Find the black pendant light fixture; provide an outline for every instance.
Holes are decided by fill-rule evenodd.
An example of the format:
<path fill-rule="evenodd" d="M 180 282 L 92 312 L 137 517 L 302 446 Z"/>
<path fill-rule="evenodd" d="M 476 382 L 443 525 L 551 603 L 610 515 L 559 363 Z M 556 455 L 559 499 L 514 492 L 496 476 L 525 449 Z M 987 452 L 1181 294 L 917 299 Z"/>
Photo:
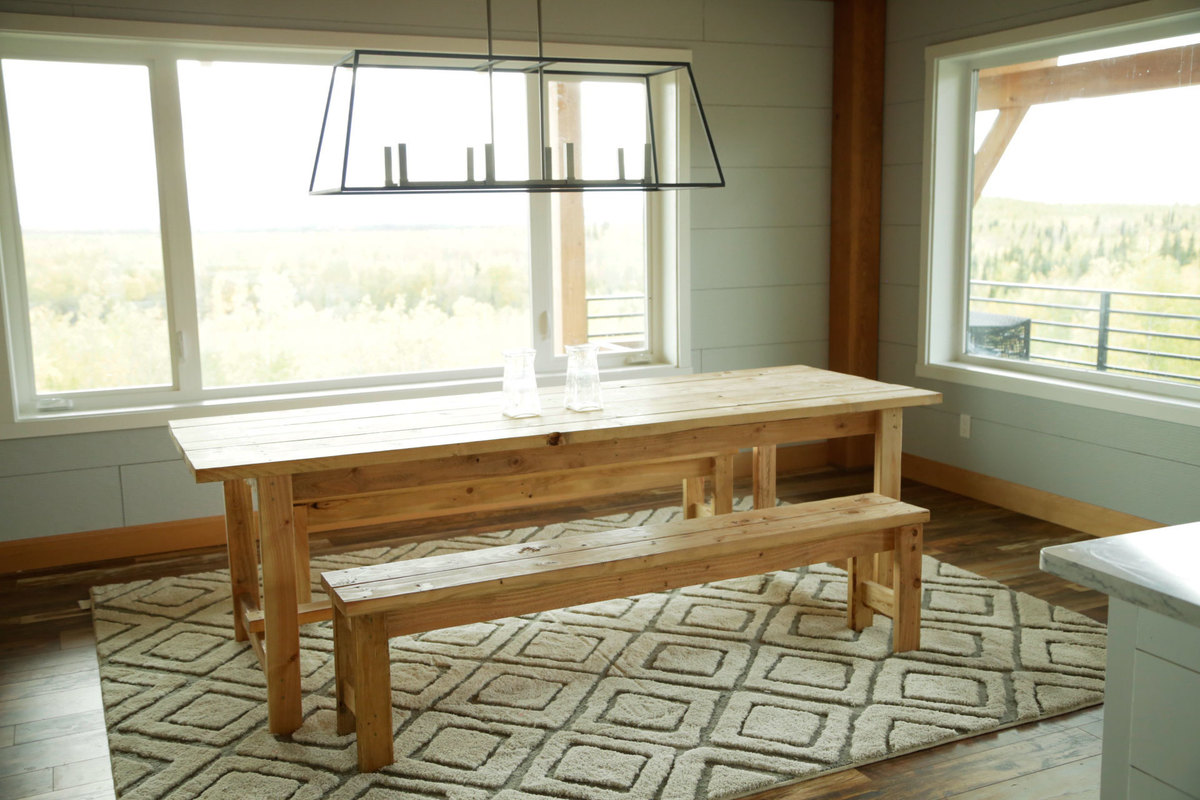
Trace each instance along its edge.
<path fill-rule="evenodd" d="M 725 181 L 689 62 L 545 57 L 542 40 L 541 0 L 537 0 L 537 56 L 498 55 L 493 52 L 491 0 L 487 0 L 487 53 L 483 55 L 372 50 L 354 50 L 334 66 L 310 186 L 311 194 L 391 194 L 395 193 L 645 191 L 725 186 Z M 583 84 L 621 92 L 620 115 L 606 112 L 601 100 L 594 111 L 581 116 L 576 98 L 572 125 L 560 124 L 562 99 Z"/>

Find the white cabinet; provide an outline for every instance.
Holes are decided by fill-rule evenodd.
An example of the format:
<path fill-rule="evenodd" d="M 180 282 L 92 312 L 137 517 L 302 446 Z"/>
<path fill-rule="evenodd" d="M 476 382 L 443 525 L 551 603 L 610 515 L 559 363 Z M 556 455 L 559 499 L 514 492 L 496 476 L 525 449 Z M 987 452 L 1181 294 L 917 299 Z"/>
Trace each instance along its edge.
<path fill-rule="evenodd" d="M 1101 800 L 1200 800 L 1200 522 L 1043 549 L 1042 569 L 1110 595 L 1108 646 L 1102 759 Z"/>

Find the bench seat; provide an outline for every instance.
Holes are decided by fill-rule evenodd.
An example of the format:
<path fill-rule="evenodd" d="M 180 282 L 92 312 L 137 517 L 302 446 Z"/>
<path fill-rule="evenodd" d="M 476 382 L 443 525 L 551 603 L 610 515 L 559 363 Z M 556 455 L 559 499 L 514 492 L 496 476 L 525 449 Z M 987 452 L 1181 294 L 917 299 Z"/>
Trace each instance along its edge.
<path fill-rule="evenodd" d="M 858 631 L 871 624 L 875 610 L 893 618 L 893 650 L 901 651 L 919 648 L 922 530 L 928 511 L 878 494 L 866 494 L 482 549 L 324 573 L 321 580 L 333 604 L 338 733 L 357 732 L 359 770 L 372 771 L 393 762 L 388 638 L 393 637 L 831 561 L 848 561 L 848 625 Z M 892 586 L 875 581 L 875 556 L 888 552 Z"/>

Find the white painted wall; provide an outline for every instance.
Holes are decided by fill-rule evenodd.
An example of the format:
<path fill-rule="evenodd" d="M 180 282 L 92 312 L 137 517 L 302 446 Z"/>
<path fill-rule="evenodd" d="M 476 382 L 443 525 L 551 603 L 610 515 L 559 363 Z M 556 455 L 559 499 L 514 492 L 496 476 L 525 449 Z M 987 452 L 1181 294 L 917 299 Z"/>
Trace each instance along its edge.
<path fill-rule="evenodd" d="M 925 78 L 924 48 L 928 45 L 1123 5 L 1112 0 L 972 0 L 890 0 L 888 10 L 885 99 L 880 371 L 882 380 L 923 386 L 943 392 L 946 400 L 939 407 L 916 409 L 906 414 L 905 449 L 918 455 L 1024 485 L 1166 523 L 1200 520 L 1200 428 L 916 378 L 917 332 Z M 958 419 L 962 412 L 972 417 L 970 439 L 958 437 Z"/>
<path fill-rule="evenodd" d="M 548 40 L 690 48 L 729 186 L 692 193 L 692 304 L 694 363 L 700 371 L 798 362 L 824 366 L 827 343 L 828 198 L 832 3 L 818 0 L 546 0 L 543 16 Z M 945 393 L 944 405 L 906 414 L 906 449 L 917 455 L 1166 523 L 1200 520 L 1200 429 L 915 378 L 925 47 L 930 44 L 1119 5 L 1111 0 L 890 0 L 887 38 L 880 367 L 883 380 L 927 386 Z M 193 485 L 162 428 L 0 442 L 0 541 L 221 513 L 219 490 Z M 459 36 L 481 35 L 483 0 L 396 0 L 392 2 L 296 0 L 285 5 L 263 0 L 212 0 L 184 5 L 168 0 L 115 0 L 101 4 L 0 0 L 0 11 L 209 23 Z M 497 37 L 530 38 L 533 0 L 496 0 Z M 959 413 L 973 416 L 971 439 L 957 437 Z"/>
<path fill-rule="evenodd" d="M 728 188 L 692 192 L 692 339 L 694 367 L 703 371 L 793 363 L 826 364 L 832 3 L 821 0 L 546 0 L 542 14 L 547 41 L 685 48 L 693 51 L 696 77 L 727 178 Z M 0 541 L 220 514 L 222 506 L 217 486 L 195 486 L 162 428 L 0 441 Z M 485 0 L 290 0 L 286 4 L 268 0 L 113 0 L 67 3 L 44 0 L 0 0 L 0 11 L 173 22 L 483 37 Z M 495 0 L 494 31 L 500 39 L 531 39 L 534 31 L 534 0 Z"/>

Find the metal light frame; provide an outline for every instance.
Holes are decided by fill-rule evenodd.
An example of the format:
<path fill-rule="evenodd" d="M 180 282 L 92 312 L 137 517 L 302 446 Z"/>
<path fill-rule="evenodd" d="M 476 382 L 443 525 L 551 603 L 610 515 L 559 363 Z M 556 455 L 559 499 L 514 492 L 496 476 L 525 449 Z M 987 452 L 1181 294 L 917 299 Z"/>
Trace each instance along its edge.
<path fill-rule="evenodd" d="M 492 48 L 490 0 L 488 0 L 488 55 L 376 50 L 354 50 L 334 66 L 309 189 L 311 194 L 328 195 L 481 192 L 563 192 L 631 190 L 636 191 L 721 187 L 726 184 L 690 64 L 686 62 L 559 58 L 546 58 L 542 53 L 540 0 L 538 4 L 538 56 L 493 55 Z M 524 180 L 495 180 L 490 151 L 483 180 L 441 181 L 411 181 L 404 178 L 405 169 L 400 170 L 400 180 L 372 185 L 347 185 L 347 175 L 359 69 L 442 69 L 489 74 L 489 117 L 492 121 L 494 143 L 494 110 L 490 84 L 493 73 L 537 74 L 538 80 L 539 159 L 529 167 L 540 175 Z M 648 138 L 645 175 L 641 179 L 591 180 L 575 177 L 553 178 L 545 142 L 547 126 L 545 95 L 546 77 L 580 77 L 639 78 L 645 83 Z M 665 181 L 660 166 L 651 79 L 676 72 L 686 75 L 691 97 L 716 174 L 716 180 Z M 339 184 L 333 188 L 316 188 L 322 158 L 333 157 L 327 138 L 331 124 L 341 124 L 332 119 L 338 70 L 351 69 L 348 110 L 345 121 L 345 145 L 337 155 L 341 163 Z M 389 148 L 387 157 L 389 168 L 392 162 Z M 407 156 L 397 153 L 401 161 Z"/>

